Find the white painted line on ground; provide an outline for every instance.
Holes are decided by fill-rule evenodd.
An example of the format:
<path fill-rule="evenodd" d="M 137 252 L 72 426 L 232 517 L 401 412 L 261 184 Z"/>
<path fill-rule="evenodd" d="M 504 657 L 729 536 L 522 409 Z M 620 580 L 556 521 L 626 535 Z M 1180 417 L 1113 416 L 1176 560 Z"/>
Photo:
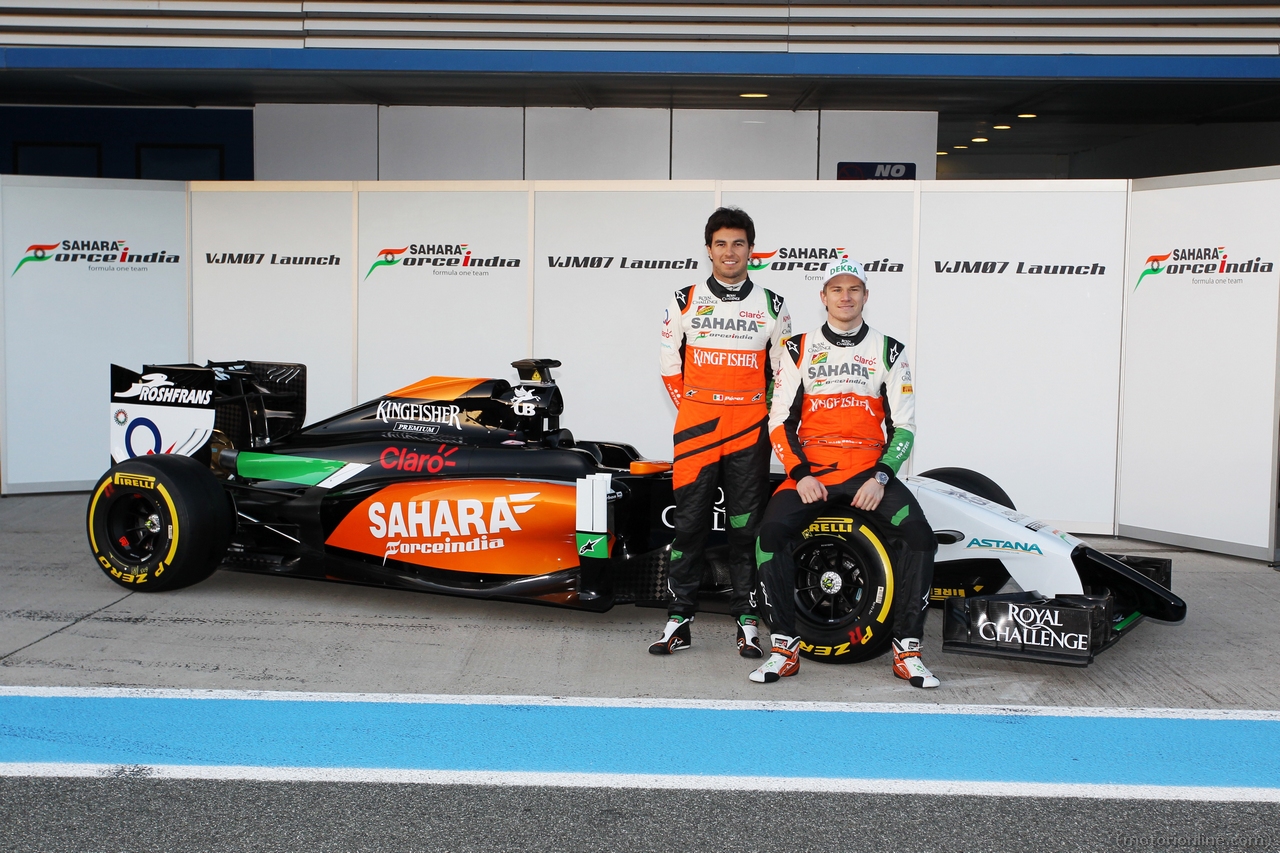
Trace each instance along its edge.
<path fill-rule="evenodd" d="M 0 696 L 87 698 L 182 699 L 429 704 L 694 709 L 741 711 L 778 711 L 1006 716 L 1016 715 L 1054 717 L 1178 719 L 1201 720 L 1280 721 L 1280 711 L 1239 709 L 1187 709 L 1169 708 L 950 704 L 932 702 L 906 703 L 719 700 L 502 695 L 367 693 L 335 693 L 276 691 L 146 688 L 0 686 Z"/>
<path fill-rule="evenodd" d="M 0 777 L 95 778 L 293 782 L 311 782 L 593 788 L 781 791 L 843 793 L 1109 799 L 1256 802 L 1280 802 L 1280 789 L 1268 788 L 993 782 L 930 780 L 769 777 L 495 771 L 470 771 L 289 767 L 174 765 L 123 765 L 72 763 L 0 763 Z"/>

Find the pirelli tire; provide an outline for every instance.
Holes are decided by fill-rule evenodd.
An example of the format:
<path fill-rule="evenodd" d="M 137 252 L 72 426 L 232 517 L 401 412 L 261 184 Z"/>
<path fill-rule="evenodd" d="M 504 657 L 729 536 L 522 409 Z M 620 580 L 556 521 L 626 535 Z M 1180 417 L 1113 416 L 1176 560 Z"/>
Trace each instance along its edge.
<path fill-rule="evenodd" d="M 198 583 L 214 572 L 226 552 L 234 526 L 234 511 L 228 497 L 208 467 L 189 457 L 174 455 L 155 455 L 126 461 L 112 467 L 96 484 L 87 507 L 87 530 L 90 547 L 100 568 L 113 582 L 133 591 L 156 592 L 176 589 Z"/>
<path fill-rule="evenodd" d="M 888 546 L 867 517 L 852 508 L 820 518 L 802 533 L 802 539 L 794 553 L 796 572 L 796 613 L 801 656 L 826 663 L 855 663 L 875 658 L 886 651 L 891 641 L 893 618 L 894 567 Z"/>

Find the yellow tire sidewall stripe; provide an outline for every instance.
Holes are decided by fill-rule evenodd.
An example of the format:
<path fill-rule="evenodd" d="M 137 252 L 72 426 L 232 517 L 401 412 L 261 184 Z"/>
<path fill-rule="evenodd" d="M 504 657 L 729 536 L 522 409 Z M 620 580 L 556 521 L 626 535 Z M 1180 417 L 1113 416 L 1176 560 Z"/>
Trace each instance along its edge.
<path fill-rule="evenodd" d="M 157 481 L 157 490 L 164 500 L 169 510 L 172 530 L 171 543 L 168 553 L 162 563 L 163 567 L 171 565 L 177 550 L 179 538 L 179 526 L 176 508 L 172 499 L 164 485 Z"/>
<path fill-rule="evenodd" d="M 866 525 L 862 525 L 859 532 L 871 543 L 879 555 L 885 570 L 886 580 L 886 592 L 882 608 L 876 618 L 877 622 L 884 623 L 892 604 L 894 592 L 894 574 L 892 564 L 883 545 L 877 536 Z"/>

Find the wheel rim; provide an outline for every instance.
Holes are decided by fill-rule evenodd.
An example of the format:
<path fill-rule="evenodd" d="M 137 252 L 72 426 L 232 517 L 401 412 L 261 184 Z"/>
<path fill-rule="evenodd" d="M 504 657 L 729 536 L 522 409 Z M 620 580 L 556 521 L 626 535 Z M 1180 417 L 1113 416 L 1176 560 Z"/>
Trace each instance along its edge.
<path fill-rule="evenodd" d="M 145 563 L 151 559 L 164 539 L 163 534 L 165 526 L 158 504 L 146 495 L 135 493 L 120 497 L 111 508 L 106 521 L 107 538 L 114 553 L 124 561 L 132 563 Z"/>
<path fill-rule="evenodd" d="M 803 545 L 796 555 L 796 605 L 801 614 L 810 621 L 825 626 L 836 626 L 854 621 L 866 610 L 872 597 L 870 593 L 871 580 L 864 561 L 855 550 L 842 540 L 824 538 L 811 540 Z"/>

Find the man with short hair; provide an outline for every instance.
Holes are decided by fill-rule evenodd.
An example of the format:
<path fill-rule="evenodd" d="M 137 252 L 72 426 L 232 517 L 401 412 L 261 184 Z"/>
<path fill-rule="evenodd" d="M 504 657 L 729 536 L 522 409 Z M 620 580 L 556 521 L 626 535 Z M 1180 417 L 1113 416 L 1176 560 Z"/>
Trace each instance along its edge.
<path fill-rule="evenodd" d="M 782 297 L 754 284 L 748 277 L 748 264 L 756 233 L 751 218 L 740 209 L 718 208 L 709 218 L 703 232 L 713 273 L 705 282 L 677 291 L 664 317 L 661 333 L 660 364 L 663 381 L 678 410 L 674 431 L 673 489 L 675 504 L 668 584 L 672 599 L 662 637 L 649 647 L 650 653 L 662 655 L 688 648 L 702 575 L 703 555 L 718 488 L 723 485 L 732 591 L 731 610 L 737 622 L 736 644 L 742 657 L 761 658 L 757 619 L 751 599 L 754 586 L 753 544 L 768 491 L 768 387 L 780 363 L 780 340 L 790 333 L 790 318 Z"/>
<path fill-rule="evenodd" d="M 795 623 L 795 567 L 792 555 L 797 534 L 835 502 L 850 499 L 854 507 L 875 514 L 903 545 L 901 561 L 894 565 L 893 673 L 916 687 L 932 688 L 940 683 L 921 661 L 920 648 L 937 544 L 932 530 L 914 496 L 896 476 L 911 451 L 914 439 L 914 398 L 911 372 L 901 343 L 869 327 L 861 318 L 868 295 L 866 275 L 858 263 L 845 259 L 828 268 L 821 293 L 828 321 L 815 331 L 787 339 L 770 411 L 770 435 L 788 478 L 770 500 L 760 527 L 757 555 L 766 618 L 772 631 L 772 653 L 749 677 L 752 682 L 771 683 L 799 671 L 799 639 Z"/>

